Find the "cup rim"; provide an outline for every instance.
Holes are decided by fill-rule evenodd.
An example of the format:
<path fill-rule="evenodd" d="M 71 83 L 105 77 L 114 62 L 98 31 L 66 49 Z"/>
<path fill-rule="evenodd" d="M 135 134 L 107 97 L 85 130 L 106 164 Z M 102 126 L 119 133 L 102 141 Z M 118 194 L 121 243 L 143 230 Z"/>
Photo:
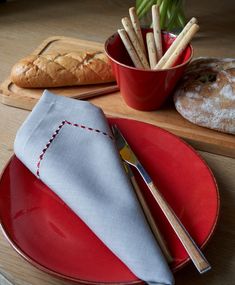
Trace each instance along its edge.
<path fill-rule="evenodd" d="M 123 67 L 128 68 L 134 70 L 146 72 L 157 72 L 168 71 L 176 69 L 180 67 L 182 67 L 189 63 L 192 59 L 194 54 L 194 50 L 191 44 L 189 42 L 188 46 L 190 47 L 191 53 L 189 58 L 184 62 L 176 66 L 165 69 L 155 69 L 157 70 L 151 69 L 144 69 L 130 66 L 122 63 L 113 58 L 111 55 L 109 55 L 107 48 L 108 44 L 113 37 L 119 36 L 118 33 L 119 32 L 116 32 L 106 39 L 104 46 L 105 53 L 107 56 L 109 58 L 117 64 Z M 170 32 L 164 31 L 162 31 L 163 34 L 167 34 L 175 38 L 178 36 Z M 154 30 L 151 28 L 141 28 L 141 30 Z"/>

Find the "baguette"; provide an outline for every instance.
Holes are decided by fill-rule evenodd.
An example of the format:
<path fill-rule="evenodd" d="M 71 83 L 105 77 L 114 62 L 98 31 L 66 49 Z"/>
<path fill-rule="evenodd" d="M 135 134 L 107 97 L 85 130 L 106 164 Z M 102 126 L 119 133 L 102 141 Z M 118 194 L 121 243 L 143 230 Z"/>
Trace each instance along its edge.
<path fill-rule="evenodd" d="M 82 53 L 80 52 L 58 53 L 38 55 L 31 55 L 23 59 L 13 66 L 11 73 L 11 78 L 12 82 L 19 86 L 25 88 L 39 88 L 56 87 L 80 85 L 94 84 L 111 82 L 115 80 L 111 67 L 106 56 L 103 52 L 98 51 L 93 53 L 86 52 Z"/>

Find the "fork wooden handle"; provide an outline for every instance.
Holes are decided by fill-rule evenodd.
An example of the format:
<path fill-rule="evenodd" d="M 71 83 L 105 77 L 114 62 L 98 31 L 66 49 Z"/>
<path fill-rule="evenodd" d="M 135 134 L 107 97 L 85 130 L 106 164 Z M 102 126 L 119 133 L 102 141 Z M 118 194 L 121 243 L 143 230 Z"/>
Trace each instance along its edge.
<path fill-rule="evenodd" d="M 147 183 L 147 184 L 153 196 L 163 212 L 180 240 L 184 246 L 191 259 L 196 267 L 200 273 L 203 273 L 212 268 L 204 256 L 201 251 L 192 239 L 189 234 L 176 215 L 168 204 L 164 198 L 152 182 Z"/>

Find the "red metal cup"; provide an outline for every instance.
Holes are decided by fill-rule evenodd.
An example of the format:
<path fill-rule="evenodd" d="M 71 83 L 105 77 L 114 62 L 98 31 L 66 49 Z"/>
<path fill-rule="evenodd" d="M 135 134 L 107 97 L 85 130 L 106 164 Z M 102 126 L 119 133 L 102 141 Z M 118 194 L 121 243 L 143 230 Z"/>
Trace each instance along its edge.
<path fill-rule="evenodd" d="M 118 33 L 116 33 L 106 40 L 105 45 L 105 51 L 111 63 L 114 75 L 115 75 L 121 93 L 127 105 L 135 109 L 145 111 L 157 110 L 161 107 L 170 94 L 181 77 L 187 65 L 190 61 L 193 54 L 193 50 L 190 44 L 179 57 L 172 68 L 159 70 L 147 70 L 136 68 L 134 66 Z M 163 32 L 162 37 L 163 53 L 167 50 L 177 36 L 169 33 Z M 151 29 L 145 29 L 141 31 L 145 40 L 146 37 L 146 33 L 152 31 Z"/>

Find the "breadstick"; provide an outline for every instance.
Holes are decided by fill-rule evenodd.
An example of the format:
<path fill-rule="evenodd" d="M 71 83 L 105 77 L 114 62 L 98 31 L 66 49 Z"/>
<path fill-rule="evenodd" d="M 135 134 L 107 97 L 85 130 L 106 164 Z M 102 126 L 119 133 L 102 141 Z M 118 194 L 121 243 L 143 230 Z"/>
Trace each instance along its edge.
<path fill-rule="evenodd" d="M 131 42 L 130 41 L 126 32 L 124 29 L 118 29 L 118 33 L 128 53 L 133 62 L 135 67 L 139 68 L 143 68 L 143 66 L 139 59 L 135 50 Z"/>
<path fill-rule="evenodd" d="M 192 39 L 193 37 L 199 29 L 199 27 L 197 24 L 193 24 L 192 26 L 185 35 L 182 39 L 178 46 L 177 47 L 174 52 L 169 58 L 163 67 L 163 69 L 166 69 L 172 67 L 172 66 L 178 57 L 184 50 Z"/>
<path fill-rule="evenodd" d="M 142 64 L 145 69 L 149 69 L 150 68 L 146 57 L 142 49 L 138 39 L 134 30 L 132 26 L 131 22 L 129 18 L 126 17 L 122 19 L 122 23 L 124 28 L 128 35 L 131 42 L 134 47 L 139 58 Z"/>
<path fill-rule="evenodd" d="M 134 28 L 135 32 L 140 44 L 145 55 L 146 55 L 146 52 L 144 43 L 141 31 L 141 29 L 138 17 L 137 16 L 135 7 L 131 7 L 129 10 L 129 13 L 133 28 Z"/>
<path fill-rule="evenodd" d="M 157 54 L 155 46 L 154 38 L 154 34 L 151 32 L 150 32 L 146 34 L 146 38 L 148 53 L 149 60 L 151 69 L 152 69 L 156 66 L 157 62 Z"/>
<path fill-rule="evenodd" d="M 169 48 L 161 59 L 157 64 L 154 69 L 159 69 L 163 67 L 177 47 L 179 43 L 180 43 L 182 39 L 188 31 L 192 26 L 192 25 L 197 23 L 197 19 L 196 18 L 192 18 L 187 24 L 182 31 L 177 37 Z"/>
<path fill-rule="evenodd" d="M 153 5 L 152 8 L 152 16 L 153 28 L 155 44 L 157 52 L 157 60 L 159 61 L 162 57 L 163 53 L 162 48 L 162 38 L 161 34 L 160 21 L 159 6 L 157 5 Z"/>

